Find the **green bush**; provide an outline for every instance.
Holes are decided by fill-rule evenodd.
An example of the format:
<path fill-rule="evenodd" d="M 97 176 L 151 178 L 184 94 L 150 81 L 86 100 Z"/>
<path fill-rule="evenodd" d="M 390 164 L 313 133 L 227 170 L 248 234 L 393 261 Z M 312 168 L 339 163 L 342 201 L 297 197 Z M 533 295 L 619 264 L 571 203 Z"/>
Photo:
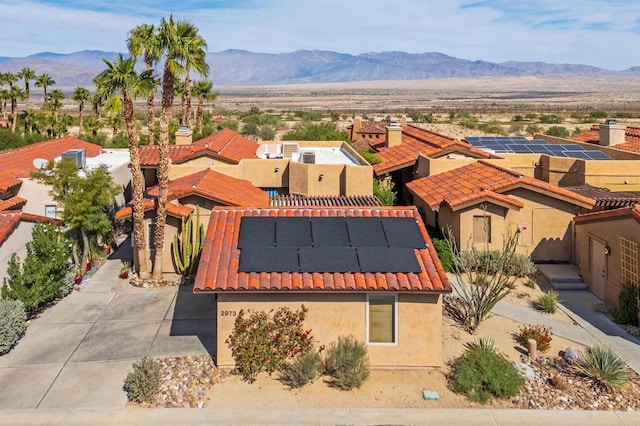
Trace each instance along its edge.
<path fill-rule="evenodd" d="M 476 251 L 478 252 L 465 251 L 460 253 L 455 260 L 458 264 L 461 271 L 466 271 L 478 269 L 489 275 L 493 275 L 497 273 L 501 267 L 500 261 L 502 253 L 496 249 L 489 251 Z M 511 276 L 522 277 L 532 276 L 536 271 L 536 267 L 528 256 L 522 254 L 514 253 L 504 266 L 504 273 Z"/>
<path fill-rule="evenodd" d="M 537 342 L 537 348 L 540 352 L 544 353 L 549 350 L 552 339 L 552 334 L 551 329 L 541 325 L 536 325 L 526 324 L 521 326 L 516 337 L 518 341 L 523 347 L 528 348 L 528 342 L 531 338 Z"/>
<path fill-rule="evenodd" d="M 524 379 L 511 362 L 493 349 L 489 349 L 478 345 L 471 347 L 459 358 L 455 361 L 452 370 L 453 387 L 456 392 L 464 394 L 473 401 L 485 403 L 493 397 L 504 398 L 517 395 L 524 384 Z"/>
<path fill-rule="evenodd" d="M 559 301 L 559 295 L 554 291 L 548 291 L 537 298 L 536 303 L 536 307 L 540 310 L 546 313 L 552 314 L 556 312 Z"/>
<path fill-rule="evenodd" d="M 352 336 L 346 337 L 340 336 L 337 343 L 333 343 L 327 350 L 325 362 L 325 372 L 333 378 L 332 385 L 340 389 L 347 390 L 358 388 L 368 379 L 370 375 L 366 345 L 364 343 L 357 340 Z"/>
<path fill-rule="evenodd" d="M 547 135 L 563 138 L 567 138 L 571 135 L 570 134 L 569 130 L 562 126 L 550 126 L 545 133 Z"/>
<path fill-rule="evenodd" d="M 314 380 L 323 370 L 323 363 L 319 352 L 315 351 L 309 351 L 300 356 L 295 360 L 287 365 L 282 370 L 282 381 L 293 388 L 299 388 Z"/>
<path fill-rule="evenodd" d="M 0 355 L 8 352 L 23 335 L 26 329 L 26 323 L 27 317 L 23 303 L 18 300 L 0 300 Z"/>
<path fill-rule="evenodd" d="M 618 298 L 618 308 L 615 313 L 614 319 L 616 323 L 636 326 L 638 325 L 638 300 L 639 288 L 632 284 L 628 283 L 624 284 Z"/>
<path fill-rule="evenodd" d="M 8 264 L 7 271 L 8 277 L 5 281 L 2 291 L 2 298 L 23 301 L 27 315 L 32 315 L 44 304 L 68 293 L 69 289 L 69 273 L 70 267 L 68 261 L 71 252 L 70 241 L 66 238 L 61 228 L 50 224 L 36 224 L 32 231 L 32 240 L 26 244 L 27 254 L 23 263 L 14 252 Z"/>
<path fill-rule="evenodd" d="M 606 389 L 615 391 L 624 389 L 631 380 L 631 376 L 628 371 L 625 362 L 619 357 L 609 348 L 602 345 L 598 344 L 591 347 L 588 347 L 575 368 L 578 373 L 589 378 Z"/>
<path fill-rule="evenodd" d="M 368 149 L 370 150 L 364 150 L 359 152 L 360 156 L 371 165 L 373 165 L 381 163 L 381 160 L 372 149 Z"/>
<path fill-rule="evenodd" d="M 285 368 L 287 361 L 307 352 L 312 348 L 312 337 L 309 330 L 304 331 L 303 324 L 308 310 L 303 304 L 300 310 L 292 311 L 286 307 L 280 308 L 274 312 L 252 311 L 247 314 L 241 310 L 236 318 L 232 334 L 227 338 L 226 343 L 232 351 L 238 373 L 249 383 L 254 382 L 260 372 L 265 371 L 270 374 Z"/>
<path fill-rule="evenodd" d="M 452 246 L 450 241 L 446 239 L 442 239 L 432 238 L 433 245 L 436 250 L 441 263 L 443 267 L 446 272 L 453 272 L 453 253 Z"/>
<path fill-rule="evenodd" d="M 161 379 L 161 370 L 159 365 L 152 359 L 148 357 L 144 357 L 140 362 L 133 364 L 133 371 L 128 374 L 125 380 L 124 387 L 129 401 L 141 403 L 151 403 L 159 391 Z"/>
<path fill-rule="evenodd" d="M 527 277 L 531 276 L 535 274 L 537 270 L 534 264 L 529 256 L 521 254 L 515 253 L 512 258 L 510 262 L 507 266 L 507 273 L 512 276 L 523 277 Z"/>

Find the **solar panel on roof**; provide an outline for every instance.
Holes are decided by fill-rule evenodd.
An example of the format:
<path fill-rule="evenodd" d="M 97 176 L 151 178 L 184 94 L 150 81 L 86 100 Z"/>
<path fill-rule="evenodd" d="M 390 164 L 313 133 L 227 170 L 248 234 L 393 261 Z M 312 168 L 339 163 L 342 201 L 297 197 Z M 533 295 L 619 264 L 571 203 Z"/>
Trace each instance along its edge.
<path fill-rule="evenodd" d="M 546 140 L 540 139 L 531 139 L 533 140 L 529 140 L 530 145 L 531 144 L 538 145 L 548 145 L 548 143 Z"/>
<path fill-rule="evenodd" d="M 379 218 L 364 218 L 360 217 L 356 218 L 351 217 L 346 219 L 346 223 L 352 248 L 353 247 L 388 247 L 387 241 Z"/>
<path fill-rule="evenodd" d="M 275 247 L 275 218 L 255 217 L 244 216 L 241 219 L 238 243 L 238 248 L 253 247 Z"/>
<path fill-rule="evenodd" d="M 314 247 L 350 247 L 349 236 L 344 218 L 333 217 L 311 218 L 311 224 L 313 244 Z"/>
<path fill-rule="evenodd" d="M 414 218 L 381 218 L 381 221 L 389 247 L 418 248 L 425 248 L 426 245 Z"/>
<path fill-rule="evenodd" d="M 530 153 L 532 152 L 530 148 L 526 145 L 517 145 L 511 144 L 506 146 L 508 147 L 507 148 L 511 150 L 512 152 L 517 153 Z"/>
<path fill-rule="evenodd" d="M 306 217 L 280 217 L 276 219 L 276 230 L 275 247 L 312 247 L 311 223 L 310 218 Z"/>
<path fill-rule="evenodd" d="M 417 273 L 421 272 L 421 268 L 418 262 L 414 250 L 409 248 L 393 248 L 371 247 L 359 247 L 357 250 L 361 272 L 369 272 L 373 273 L 377 272 L 406 273 Z"/>
<path fill-rule="evenodd" d="M 299 272 L 298 248 L 278 248 L 256 247 L 243 247 L 241 250 L 238 268 L 240 272 Z"/>
<path fill-rule="evenodd" d="M 587 151 L 573 151 L 572 150 L 571 155 L 573 158 L 584 159 L 590 159 L 589 155 Z"/>
<path fill-rule="evenodd" d="M 559 146 L 561 146 L 567 151 L 583 151 L 584 149 L 583 147 L 577 144 L 563 144 Z"/>
<path fill-rule="evenodd" d="M 596 160 L 612 160 L 612 157 L 608 156 L 608 155 L 601 151 L 588 151 L 588 154 L 591 159 Z"/>
<path fill-rule="evenodd" d="M 339 273 L 360 272 L 360 267 L 355 248 L 341 247 L 315 247 L 313 248 L 301 248 L 299 252 L 300 260 L 300 272 L 319 273 L 327 272 L 334 273 Z"/>

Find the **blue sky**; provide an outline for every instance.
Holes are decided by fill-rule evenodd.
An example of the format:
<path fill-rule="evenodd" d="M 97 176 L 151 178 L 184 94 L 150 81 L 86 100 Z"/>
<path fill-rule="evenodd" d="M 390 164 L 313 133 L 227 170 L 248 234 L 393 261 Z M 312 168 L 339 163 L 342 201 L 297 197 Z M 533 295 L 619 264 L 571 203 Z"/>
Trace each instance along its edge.
<path fill-rule="evenodd" d="M 155 23 L 172 12 L 176 18 L 189 20 L 198 26 L 212 52 L 233 48 L 261 52 L 278 53 L 304 49 L 332 50 L 352 54 L 376 51 L 439 52 L 464 59 L 502 62 L 510 60 L 584 64 L 619 70 L 640 65 L 640 0 L 370 0 L 223 0 L 215 1 L 193 0 L 172 1 L 152 0 L 0 0 L 0 56 L 20 57 L 43 51 L 66 53 L 82 50 L 124 51 L 127 32 L 140 23 Z"/>

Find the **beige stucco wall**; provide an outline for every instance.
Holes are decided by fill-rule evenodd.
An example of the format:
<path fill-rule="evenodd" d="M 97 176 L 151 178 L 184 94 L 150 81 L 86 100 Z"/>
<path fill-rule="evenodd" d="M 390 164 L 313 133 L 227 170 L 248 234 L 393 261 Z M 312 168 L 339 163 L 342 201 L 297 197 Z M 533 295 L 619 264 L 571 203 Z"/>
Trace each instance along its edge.
<path fill-rule="evenodd" d="M 19 196 L 27 200 L 27 201 L 22 210 L 24 212 L 44 216 L 45 214 L 45 205 L 57 205 L 58 203 L 53 200 L 49 193 L 50 187 L 30 179 L 22 179 L 22 184 L 18 193 Z M 58 212 L 56 217 L 60 218 L 60 212 Z"/>
<path fill-rule="evenodd" d="M 316 347 L 336 341 L 339 336 L 353 335 L 359 340 L 364 342 L 366 338 L 366 294 L 362 293 L 341 294 L 337 293 L 219 293 L 217 301 L 217 366 L 232 367 L 234 363 L 231 353 L 225 341 L 232 331 L 235 319 L 233 315 L 241 310 L 268 310 L 286 306 L 292 309 L 299 309 L 302 303 L 310 309 L 304 326 L 312 331 Z M 398 293 L 398 344 L 386 346 L 378 345 L 367 345 L 371 368 L 414 368 L 439 367 L 443 364 L 442 353 L 442 296 L 435 294 L 414 294 Z"/>
<path fill-rule="evenodd" d="M 172 250 L 173 252 L 173 240 L 181 224 L 180 219 L 168 215 L 166 219 L 165 234 L 163 257 L 162 268 L 164 273 L 178 273 L 175 264 L 174 265 Z M 145 221 L 144 232 L 146 233 L 148 228 L 147 227 L 149 223 L 155 222 L 156 215 L 155 211 L 149 211 L 145 213 Z M 153 262 L 155 258 L 155 251 L 151 248 L 147 247 L 146 251 L 148 265 L 152 268 Z M 136 250 L 134 248 L 134 260 L 135 270 L 139 271 L 139 261 Z M 149 241 L 148 238 L 145 234 L 145 242 Z M 132 235 L 132 242 L 133 240 L 133 233 Z"/>
<path fill-rule="evenodd" d="M 621 280 L 621 264 L 620 237 L 640 244 L 640 224 L 631 217 L 623 217 L 604 220 L 575 223 L 575 232 L 576 240 L 575 244 L 576 258 L 576 263 L 579 268 L 583 279 L 588 286 L 592 288 L 590 249 L 590 239 L 595 239 L 607 246 L 611 247 L 611 254 L 605 257 L 606 261 L 605 292 L 605 302 L 611 307 L 616 308 L 618 304 L 618 296 L 623 284 Z"/>

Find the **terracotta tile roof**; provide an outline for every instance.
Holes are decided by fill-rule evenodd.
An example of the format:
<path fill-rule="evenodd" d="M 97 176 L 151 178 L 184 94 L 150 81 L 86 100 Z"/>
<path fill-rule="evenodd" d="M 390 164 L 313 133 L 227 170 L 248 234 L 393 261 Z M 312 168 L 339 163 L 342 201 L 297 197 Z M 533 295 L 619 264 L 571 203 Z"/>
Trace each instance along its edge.
<path fill-rule="evenodd" d="M 243 207 L 265 207 L 269 205 L 269 194 L 254 186 L 248 181 L 240 179 L 217 172 L 210 169 L 205 170 L 188 175 L 174 180 L 169 183 L 168 194 L 168 199 L 172 200 L 181 198 L 190 195 L 197 195 L 211 200 L 219 204 Z M 157 197 L 158 193 L 158 186 L 148 189 L 148 196 Z"/>
<path fill-rule="evenodd" d="M 0 211 L 11 210 L 15 210 L 15 209 L 23 206 L 27 201 L 26 199 L 16 196 L 3 200 L 0 200 Z"/>
<path fill-rule="evenodd" d="M 0 171 L 0 192 L 7 192 L 16 187 L 21 185 L 22 181 L 16 176 L 19 174 L 19 170 L 10 169 L 8 170 L 4 170 Z"/>
<path fill-rule="evenodd" d="M 167 214 L 179 218 L 187 218 L 194 210 L 193 208 L 179 204 L 168 202 L 167 205 Z M 124 219 L 132 215 L 133 213 L 132 203 L 130 202 L 127 206 L 120 208 L 115 214 L 115 219 L 120 220 Z M 155 210 L 156 206 L 156 199 L 144 199 L 144 210 L 147 211 Z"/>
<path fill-rule="evenodd" d="M 32 214 L 21 212 L 4 211 L 0 213 L 0 245 L 2 245 L 15 229 L 21 221 L 45 223 L 63 224 L 60 220 Z"/>
<path fill-rule="evenodd" d="M 601 206 L 606 208 L 630 206 L 640 203 L 640 191 L 612 191 L 606 188 L 596 187 L 586 184 L 586 185 L 566 187 L 565 188 L 583 196 L 597 200 L 596 201 L 596 206 Z"/>
<path fill-rule="evenodd" d="M 98 145 L 72 137 L 66 137 L 38 143 L 0 153 L 0 170 L 13 170 L 15 178 L 28 178 L 31 172 L 37 170 L 33 165 L 33 160 L 40 158 L 47 160 L 51 160 L 61 156 L 63 152 L 72 149 L 86 149 L 86 157 L 95 157 L 101 153 L 102 148 Z"/>
<path fill-rule="evenodd" d="M 422 221 L 415 207 L 398 207 L 388 208 L 289 208 L 245 209 L 227 208 L 215 209 L 212 213 L 194 287 L 194 292 L 203 291 L 279 291 L 302 292 L 320 291 L 335 292 L 391 291 L 434 292 L 451 292 L 451 287 Z M 404 217 L 415 218 L 422 236 L 428 247 L 424 249 L 415 249 L 417 259 L 422 269 L 421 273 L 312 273 L 238 272 L 240 251 L 237 247 L 240 224 L 242 216 L 266 216 L 281 217 L 285 216 L 308 217 Z"/>
<path fill-rule="evenodd" d="M 360 130 L 355 133 L 362 134 L 381 134 L 386 135 L 386 129 L 387 123 L 376 122 L 362 121 Z"/>
<path fill-rule="evenodd" d="M 209 153 L 231 162 L 238 163 L 240 160 L 248 158 L 256 158 L 256 152 L 259 146 L 256 142 L 242 136 L 232 130 L 225 128 L 193 143 L 189 145 L 169 145 L 168 156 L 173 164 L 178 164 L 184 162 L 197 156 Z M 159 148 L 157 145 L 140 147 L 140 162 L 142 167 L 154 167 L 158 165 L 159 159 Z"/>
<path fill-rule="evenodd" d="M 490 154 L 482 150 L 478 149 L 467 143 L 447 136 L 411 125 L 408 125 L 402 128 L 402 142 L 398 145 L 390 147 L 378 148 L 377 156 L 380 158 L 381 162 L 373 166 L 374 172 L 378 175 L 388 173 L 395 170 L 409 166 L 414 164 L 420 154 L 429 157 L 442 154 L 445 150 L 456 151 L 465 151 L 477 158 L 489 158 Z"/>
<path fill-rule="evenodd" d="M 625 142 L 620 144 L 609 146 L 613 148 L 631 152 L 640 153 L 640 128 L 627 126 L 625 130 Z M 599 145 L 599 125 L 593 125 L 590 130 L 581 133 L 570 138 L 579 142 L 584 142 Z"/>
<path fill-rule="evenodd" d="M 381 204 L 377 197 L 373 196 L 311 196 L 288 195 L 284 196 L 278 196 L 270 199 L 270 206 L 277 207 L 309 206 L 322 207 L 330 207 L 345 206 L 354 207 L 377 206 L 381 206 Z"/>
<path fill-rule="evenodd" d="M 519 174 L 483 161 L 478 161 L 468 165 L 435 175 L 426 177 L 407 183 L 407 188 L 416 196 L 422 199 L 432 209 L 436 210 L 443 203 L 448 205 L 455 210 L 487 200 L 512 208 L 520 208 L 525 207 L 521 201 L 504 193 L 515 188 L 522 187 L 579 205 L 589 208 L 595 206 L 595 200 L 555 186 L 540 180 Z"/>
<path fill-rule="evenodd" d="M 610 219 L 623 218 L 630 217 L 634 219 L 640 224 L 640 204 L 634 204 L 636 205 L 611 210 L 607 210 L 575 216 L 573 220 L 577 224 L 594 221 L 600 221 Z"/>

